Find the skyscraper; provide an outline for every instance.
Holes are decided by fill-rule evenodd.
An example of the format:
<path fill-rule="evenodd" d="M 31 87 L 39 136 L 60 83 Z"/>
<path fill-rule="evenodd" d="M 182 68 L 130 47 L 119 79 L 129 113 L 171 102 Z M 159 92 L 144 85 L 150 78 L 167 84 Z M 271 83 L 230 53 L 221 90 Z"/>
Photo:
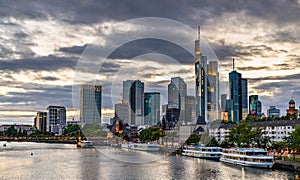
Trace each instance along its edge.
<path fill-rule="evenodd" d="M 157 124 L 160 120 L 160 93 L 158 92 L 146 92 L 148 93 L 144 93 L 144 124 L 147 125 L 153 125 Z"/>
<path fill-rule="evenodd" d="M 279 119 L 280 115 L 280 109 L 278 109 L 274 106 L 270 106 L 270 109 L 267 110 L 267 113 L 268 117 L 274 118 L 278 117 Z"/>
<path fill-rule="evenodd" d="M 47 112 L 38 111 L 36 117 L 35 116 L 34 126 L 36 129 L 42 132 L 46 132 L 47 126 Z"/>
<path fill-rule="evenodd" d="M 208 72 L 207 91 L 207 103 L 208 117 L 208 121 L 219 119 L 219 78 L 218 65 L 218 61 L 209 61 L 208 66 Z"/>
<path fill-rule="evenodd" d="M 249 98 L 249 115 L 257 117 L 261 117 L 262 113 L 262 104 L 258 99 L 258 95 L 250 95 Z"/>
<path fill-rule="evenodd" d="M 245 119 L 247 117 L 248 113 L 248 80 L 244 78 L 242 78 L 242 85 L 241 83 L 242 87 L 242 119 Z"/>
<path fill-rule="evenodd" d="M 185 123 L 187 123 L 194 122 L 196 119 L 196 100 L 194 96 L 187 96 L 186 99 L 185 119 Z"/>
<path fill-rule="evenodd" d="M 123 123 L 128 123 L 129 125 L 130 121 L 130 111 L 128 103 L 117 103 L 119 104 L 115 104 L 115 117 L 119 118 L 121 120 L 125 122 Z"/>
<path fill-rule="evenodd" d="M 227 94 L 221 94 L 221 110 L 224 111 L 225 111 L 226 103 L 227 98 Z"/>
<path fill-rule="evenodd" d="M 185 101 L 187 93 L 187 85 L 182 78 L 178 77 L 174 77 L 170 79 L 172 80 L 168 86 L 168 108 L 176 108 L 180 110 L 180 115 L 179 120 L 185 120 Z"/>
<path fill-rule="evenodd" d="M 130 89 L 134 81 L 135 80 L 125 80 L 127 81 L 123 81 L 123 88 L 122 99 L 122 103 L 126 103 L 129 104 L 130 98 Z"/>
<path fill-rule="evenodd" d="M 232 106 L 233 112 L 232 120 L 236 123 L 238 123 L 241 119 L 242 121 L 242 85 L 241 74 L 233 70 L 233 71 L 229 73 L 229 80 L 230 94 L 230 98 L 233 102 Z"/>
<path fill-rule="evenodd" d="M 102 86 L 94 85 L 82 85 L 80 91 L 80 119 L 81 123 L 101 123 L 101 119 L 102 93 Z"/>
<path fill-rule="evenodd" d="M 62 106 L 48 106 L 47 111 L 48 109 L 47 118 L 47 127 L 46 131 L 49 132 L 56 133 L 54 134 L 59 134 L 60 129 L 62 129 L 62 127 L 66 126 L 66 108 Z"/>
<path fill-rule="evenodd" d="M 138 80 L 133 82 L 130 88 L 130 98 L 129 96 L 130 114 L 131 120 L 130 124 L 133 125 L 143 125 L 144 123 L 144 83 Z"/>
<path fill-rule="evenodd" d="M 196 112 L 197 118 L 201 121 L 207 121 L 207 73 L 207 57 L 202 55 L 200 48 L 200 27 L 198 27 L 198 38 L 195 42 L 195 69 L 196 97 L 196 107 L 197 105 Z"/>

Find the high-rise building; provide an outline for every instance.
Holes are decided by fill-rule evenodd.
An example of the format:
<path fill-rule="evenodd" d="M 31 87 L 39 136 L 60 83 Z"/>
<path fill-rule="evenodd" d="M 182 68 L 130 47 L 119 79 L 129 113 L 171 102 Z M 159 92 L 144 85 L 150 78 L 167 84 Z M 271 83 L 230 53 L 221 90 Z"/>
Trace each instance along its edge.
<path fill-rule="evenodd" d="M 66 108 L 62 106 L 48 106 L 47 111 L 48 109 L 47 118 L 47 127 L 46 131 L 49 132 L 51 132 L 57 134 L 61 134 L 61 132 L 60 132 L 65 125 L 66 127 Z"/>
<path fill-rule="evenodd" d="M 249 98 L 249 115 L 253 116 L 258 117 L 260 118 L 262 114 L 262 105 L 261 101 L 258 100 L 258 95 L 250 95 Z"/>
<path fill-rule="evenodd" d="M 127 81 L 123 81 L 123 88 L 122 99 L 122 103 L 126 103 L 129 104 L 130 98 L 130 89 L 134 81 L 135 80 L 125 80 Z"/>
<path fill-rule="evenodd" d="M 242 121 L 242 81 L 241 74 L 233 70 L 233 71 L 229 73 L 229 81 L 230 95 L 230 99 L 234 100 L 233 101 L 233 113 L 232 120 L 236 123 L 238 123 L 241 119 Z"/>
<path fill-rule="evenodd" d="M 185 117 L 185 123 L 189 123 L 196 122 L 196 100 L 194 96 L 187 96 L 186 99 Z"/>
<path fill-rule="evenodd" d="M 220 110 L 219 99 L 219 78 L 218 65 L 218 61 L 209 61 L 208 66 L 208 70 L 207 93 L 207 103 L 208 117 L 208 121 L 219 119 L 219 113 L 220 115 L 219 108 Z"/>
<path fill-rule="evenodd" d="M 279 119 L 280 115 L 280 109 L 278 109 L 274 106 L 270 106 L 270 109 L 267 110 L 267 113 L 268 117 L 274 118 L 278 117 Z"/>
<path fill-rule="evenodd" d="M 129 125 L 130 121 L 130 111 L 128 103 L 117 103 L 119 104 L 115 104 L 115 117 L 119 118 L 121 120 L 125 122 L 123 123 L 128 123 Z"/>
<path fill-rule="evenodd" d="M 47 128 L 47 112 L 38 111 L 36 117 L 35 116 L 34 126 L 36 129 L 42 132 L 46 132 Z"/>
<path fill-rule="evenodd" d="M 225 112 L 227 113 L 223 113 L 227 116 L 222 118 L 224 119 L 223 120 L 229 121 L 233 121 L 233 112 L 234 114 L 233 109 L 233 99 L 229 99 L 225 101 L 227 102 L 226 103 Z"/>
<path fill-rule="evenodd" d="M 172 80 L 168 86 L 168 108 L 175 108 L 180 109 L 180 115 L 179 120 L 185 120 L 185 101 L 187 93 L 187 85 L 182 78 L 178 77 L 174 77 L 170 79 Z"/>
<path fill-rule="evenodd" d="M 130 98 L 129 102 L 130 108 L 130 115 L 131 119 L 130 125 L 143 125 L 144 123 L 144 83 L 138 80 L 133 82 L 130 88 Z"/>
<path fill-rule="evenodd" d="M 248 113 L 248 80 L 244 78 L 243 77 L 241 82 L 242 88 L 241 86 L 242 90 L 242 119 L 245 119 L 247 117 Z"/>
<path fill-rule="evenodd" d="M 80 119 L 81 123 L 101 123 L 101 119 L 102 93 L 102 86 L 94 85 L 82 85 L 80 91 Z"/>
<path fill-rule="evenodd" d="M 160 120 L 160 93 L 158 92 L 146 92 L 148 93 L 144 93 L 144 124 L 147 125 L 153 125 L 157 124 Z"/>
<path fill-rule="evenodd" d="M 220 114 L 219 95 L 219 78 L 218 65 L 218 61 L 207 61 L 207 57 L 202 55 L 200 48 L 200 27 L 198 30 L 198 38 L 195 42 L 195 70 L 196 92 L 196 111 L 197 121 L 202 122 L 209 122 L 216 119 L 219 119 Z"/>
<path fill-rule="evenodd" d="M 200 48 L 200 27 L 198 27 L 198 38 L 195 42 L 195 69 L 196 97 L 196 104 L 197 108 L 196 109 L 197 121 L 207 121 L 207 78 L 208 80 L 207 73 L 207 57 L 202 55 Z"/>
<path fill-rule="evenodd" d="M 225 111 L 226 103 L 227 98 L 227 94 L 221 94 L 221 110 L 224 111 Z"/>

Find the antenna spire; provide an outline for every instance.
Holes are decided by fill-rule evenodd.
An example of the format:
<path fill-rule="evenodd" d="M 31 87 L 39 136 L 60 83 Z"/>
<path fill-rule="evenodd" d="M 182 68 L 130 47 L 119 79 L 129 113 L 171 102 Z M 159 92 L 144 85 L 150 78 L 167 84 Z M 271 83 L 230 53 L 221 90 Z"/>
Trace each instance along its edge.
<path fill-rule="evenodd" d="M 233 72 L 235 69 L 235 61 L 233 57 Z"/>
<path fill-rule="evenodd" d="M 198 26 L 198 39 L 200 42 L 200 35 L 201 31 L 200 26 Z"/>

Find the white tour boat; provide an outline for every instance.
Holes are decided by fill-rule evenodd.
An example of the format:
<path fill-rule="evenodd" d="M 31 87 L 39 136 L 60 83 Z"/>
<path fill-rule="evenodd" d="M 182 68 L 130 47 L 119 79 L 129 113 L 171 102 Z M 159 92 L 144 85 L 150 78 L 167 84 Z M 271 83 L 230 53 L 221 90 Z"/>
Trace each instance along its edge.
<path fill-rule="evenodd" d="M 246 166 L 255 167 L 268 168 L 272 168 L 274 164 L 274 160 L 273 156 L 267 155 L 267 151 L 263 149 L 247 148 L 233 148 L 229 149 L 223 149 L 222 151 L 222 155 L 220 159 L 220 161 L 228 163 Z"/>
<path fill-rule="evenodd" d="M 87 148 L 94 147 L 93 144 L 93 142 L 91 141 L 90 141 L 85 140 L 81 141 L 81 148 Z"/>
<path fill-rule="evenodd" d="M 210 147 L 192 146 L 185 146 L 183 149 L 182 155 L 187 156 L 198 158 L 208 159 L 215 160 L 219 160 L 221 156 L 222 152 L 222 148 L 218 147 Z"/>
<path fill-rule="evenodd" d="M 159 144 L 155 143 L 123 143 L 121 146 L 121 148 L 128 149 L 136 150 L 149 151 L 158 151 L 159 149 Z"/>

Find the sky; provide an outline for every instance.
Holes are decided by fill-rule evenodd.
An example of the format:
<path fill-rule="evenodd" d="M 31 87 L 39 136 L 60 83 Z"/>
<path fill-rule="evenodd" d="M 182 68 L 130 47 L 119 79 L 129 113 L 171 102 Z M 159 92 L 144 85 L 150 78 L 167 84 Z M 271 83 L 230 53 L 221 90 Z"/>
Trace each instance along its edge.
<path fill-rule="evenodd" d="M 228 74 L 232 69 L 232 58 L 235 58 L 235 69 L 248 79 L 248 95 L 257 94 L 263 105 L 263 113 L 267 112 L 268 107 L 274 105 L 281 109 L 281 115 L 285 115 L 291 96 L 296 102 L 296 107 L 300 106 L 300 19 L 300 0 L 231 1 L 217 0 L 180 0 L 175 2 L 171 0 L 157 1 L 102 0 L 72 1 L 6 1 L 0 0 L 0 124 L 14 123 L 21 124 L 33 124 L 33 119 L 37 111 L 45 110 L 50 105 L 59 105 L 66 106 L 68 119 L 78 119 L 78 87 L 82 84 L 92 83 L 103 85 L 103 108 L 102 113 L 103 117 L 113 117 L 113 105 L 120 101 L 122 81 L 128 79 L 138 79 L 145 82 L 145 91 L 160 91 L 162 95 L 162 103 L 166 102 L 167 85 L 172 77 L 179 76 L 184 78 L 188 85 L 188 95 L 194 95 L 194 73 L 193 54 L 186 51 L 185 47 L 193 47 L 198 33 L 190 33 L 187 27 L 196 32 L 197 26 L 201 25 L 201 42 L 212 49 L 220 65 L 220 73 L 222 80 L 228 81 Z M 146 35 L 151 33 L 153 37 L 161 37 L 162 32 L 167 36 L 172 38 L 172 42 L 157 38 L 150 38 Z M 147 17 L 164 18 L 163 22 L 148 23 Z M 221 92 L 227 92 L 226 83 L 221 86 Z M 107 59 L 100 67 L 98 58 Z M 137 17 L 141 23 L 134 23 Z M 124 40 L 124 44 L 117 44 Z M 169 23 L 163 23 L 165 19 Z M 206 50 L 200 50 L 205 54 Z"/>

